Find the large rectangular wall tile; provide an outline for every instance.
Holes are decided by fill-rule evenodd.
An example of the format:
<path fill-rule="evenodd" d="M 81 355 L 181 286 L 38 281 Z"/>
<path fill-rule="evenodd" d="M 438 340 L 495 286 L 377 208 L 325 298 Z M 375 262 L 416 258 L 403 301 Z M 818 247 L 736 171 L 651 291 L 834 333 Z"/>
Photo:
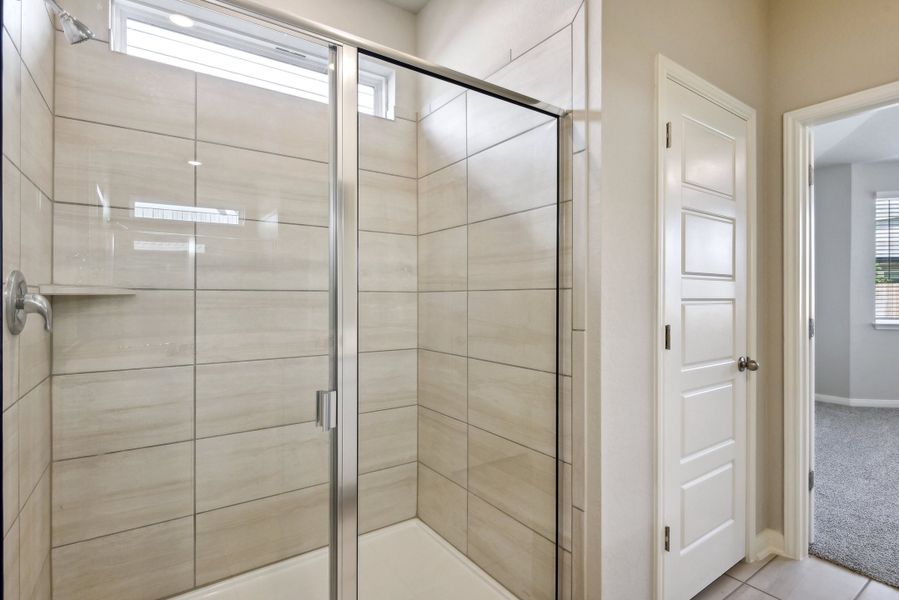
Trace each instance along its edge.
<path fill-rule="evenodd" d="M 2 164 L 2 250 L 3 254 L 2 258 L 3 272 L 8 274 L 11 270 L 20 268 L 21 233 L 20 227 L 21 221 L 21 193 L 22 177 L 17 167 L 4 155 L 0 160 Z"/>
<path fill-rule="evenodd" d="M 464 487 L 467 487 L 467 427 L 465 423 L 425 408 L 420 408 L 418 422 L 418 454 L 420 462 L 435 471 Z"/>
<path fill-rule="evenodd" d="M 452 229 L 444 230 L 419 236 L 418 243 L 419 276 L 418 281 L 420 291 L 448 291 L 465 290 L 468 272 L 467 255 L 468 231 L 466 227 L 458 227 Z"/>
<path fill-rule="evenodd" d="M 573 292 L 572 325 L 574 329 L 582 330 L 586 328 L 587 278 L 588 233 L 587 224 L 589 223 L 586 172 L 587 168 L 586 161 L 587 153 L 583 152 L 574 156 L 572 218 L 572 282 Z"/>
<path fill-rule="evenodd" d="M 190 71 L 110 51 L 107 43 L 96 41 L 89 41 L 76 45 L 67 44 L 62 34 L 58 32 L 56 47 L 56 115 L 184 137 L 193 137 L 195 108 L 195 74 Z"/>
<path fill-rule="evenodd" d="M 188 442 L 55 462 L 53 468 L 53 544 L 57 546 L 170 520 L 192 514 L 193 508 L 193 444 Z"/>
<path fill-rule="evenodd" d="M 209 143 L 199 142 L 197 146 L 197 160 L 202 163 L 197 169 L 197 205 L 208 208 L 237 210 L 240 218 L 273 222 L 329 226 L 329 168 L 327 163 L 307 160 Z"/>
<path fill-rule="evenodd" d="M 203 250 L 197 252 L 197 288 L 202 289 L 285 290 L 328 290 L 329 234 L 328 228 L 255 221 L 244 221 L 238 224 L 201 224 L 197 226 L 197 246 Z"/>
<path fill-rule="evenodd" d="M 556 475 L 555 462 L 553 458 L 474 427 L 469 427 L 469 439 L 468 454 L 469 474 L 468 489 L 490 503 L 550 540 L 554 540 L 556 527 Z"/>
<path fill-rule="evenodd" d="M 417 240 L 415 236 L 367 232 L 359 232 L 359 290 L 364 291 L 417 291 Z"/>
<path fill-rule="evenodd" d="M 418 517 L 464 554 L 467 550 L 467 493 L 465 489 L 419 462 L 418 483 Z"/>
<path fill-rule="evenodd" d="M 420 234 L 447 228 L 463 225 L 467 222 L 467 161 L 461 161 L 420 179 L 418 185 L 418 226 Z"/>
<path fill-rule="evenodd" d="M 43 2 L 36 0 L 23 0 L 21 6 L 22 31 L 21 46 L 21 54 L 23 62 L 33 76 L 42 95 L 50 106 L 53 106 L 54 56 L 54 26 L 55 18 L 51 17 L 48 8 Z"/>
<path fill-rule="evenodd" d="M 359 176 L 359 230 L 407 234 L 417 234 L 417 180 L 381 173 L 360 171 Z"/>
<path fill-rule="evenodd" d="M 468 149 L 469 157 L 493 146 L 553 120 L 552 117 L 484 94 L 469 91 L 467 114 L 468 126 Z"/>
<path fill-rule="evenodd" d="M 19 498 L 20 506 L 24 504 L 46 470 L 51 460 L 51 388 L 49 379 L 45 379 L 42 383 L 22 398 L 18 404 L 19 467 Z"/>
<path fill-rule="evenodd" d="M 469 292 L 469 353 L 472 357 L 553 372 L 556 368 L 556 292 L 552 290 Z"/>
<path fill-rule="evenodd" d="M 51 504 L 50 473 L 46 472 L 27 500 L 19 517 L 20 533 L 19 558 L 20 590 L 23 598 L 34 598 L 35 592 L 40 586 L 41 575 L 45 564 L 49 561 L 50 545 Z"/>
<path fill-rule="evenodd" d="M 21 180 L 20 218 L 21 234 L 20 264 L 22 271 L 27 274 L 28 282 L 31 286 L 51 283 L 52 268 L 53 234 L 53 202 L 24 176 Z"/>
<path fill-rule="evenodd" d="M 467 94 L 461 94 L 456 98 L 425 117 L 419 122 L 418 139 L 418 176 L 424 176 L 466 157 L 466 102 Z"/>
<path fill-rule="evenodd" d="M 534 600 L 551 600 L 554 596 L 555 562 L 555 545 L 548 540 L 482 500 L 473 494 L 469 494 L 468 511 L 469 527 L 468 554 L 471 559 L 517 596 Z"/>
<path fill-rule="evenodd" d="M 204 584 L 328 545 L 329 533 L 329 485 L 325 484 L 200 514 L 197 518 L 196 554 L 197 558 L 197 584 Z"/>
<path fill-rule="evenodd" d="M 417 349 L 366 353 L 361 353 L 358 358 L 359 386 L 359 412 L 369 412 L 414 405 L 417 401 Z"/>
<path fill-rule="evenodd" d="M 413 178 L 417 176 L 416 122 L 397 118 L 393 120 L 359 114 L 359 169 Z"/>
<path fill-rule="evenodd" d="M 192 587 L 194 582 L 194 538 L 193 517 L 189 517 L 53 549 L 53 594 L 55 600 L 152 600 L 169 596 Z"/>
<path fill-rule="evenodd" d="M 24 395 L 49 376 L 51 364 L 51 339 L 56 335 L 57 325 L 54 317 L 54 331 L 52 335 L 44 329 L 44 325 L 40 319 L 27 319 L 24 330 L 18 335 L 18 396 Z M 55 312 L 60 301 L 51 302 Z"/>
<path fill-rule="evenodd" d="M 19 405 L 14 405 L 2 413 L 2 536 L 6 536 L 18 515 L 20 506 L 18 497 L 19 487 L 19 425 L 18 421 Z"/>
<path fill-rule="evenodd" d="M 329 481 L 329 434 L 323 433 L 313 422 L 271 428 L 198 440 L 196 444 L 196 509 L 200 512 L 307 487 Z"/>
<path fill-rule="evenodd" d="M 327 356 L 294 358 L 202 365 L 196 367 L 196 392 L 197 438 L 312 421 L 315 417 L 315 394 L 317 390 L 327 389 L 329 380 L 329 360 Z"/>
<path fill-rule="evenodd" d="M 52 380 L 53 410 L 53 454 L 55 460 L 60 460 L 189 440 L 193 438 L 194 392 L 193 366 L 119 371 L 56 376 Z"/>
<path fill-rule="evenodd" d="M 68 285 L 178 289 L 192 289 L 194 282 L 194 225 L 190 223 L 158 219 L 136 218 L 132 210 L 56 203 L 54 207 L 53 245 L 54 263 L 54 283 Z"/>
<path fill-rule="evenodd" d="M 22 80 L 21 89 L 21 171 L 42 190 L 44 194 L 52 197 L 53 189 L 53 115 L 27 70 L 23 69 L 21 75 Z"/>
<path fill-rule="evenodd" d="M 556 377 L 550 373 L 470 359 L 468 363 L 468 379 L 469 423 L 473 425 L 551 456 L 556 454 Z"/>
<path fill-rule="evenodd" d="M 328 292 L 214 291 L 206 291 L 197 293 L 197 362 L 202 363 L 318 355 L 328 353 Z"/>
<path fill-rule="evenodd" d="M 359 415 L 359 459 L 358 469 L 361 474 L 415 461 L 417 456 L 416 448 L 417 442 L 417 407 L 411 406 L 363 414 Z"/>
<path fill-rule="evenodd" d="M 557 275 L 557 209 L 555 205 L 476 223 L 469 226 L 468 241 L 468 275 L 469 289 L 477 290 L 492 289 L 516 289 L 555 288 Z"/>
<path fill-rule="evenodd" d="M 419 344 L 421 348 L 456 354 L 464 355 L 467 350 L 466 320 L 467 316 L 467 292 L 428 292 L 419 295 Z"/>
<path fill-rule="evenodd" d="M 326 162 L 329 157 L 329 129 L 328 108 L 326 104 L 220 78 L 201 74 L 197 76 L 197 136 L 199 140 Z"/>
<path fill-rule="evenodd" d="M 189 291 L 139 291 L 133 296 L 87 297 L 58 297 L 54 298 L 53 371 L 58 374 L 117 369 L 183 365 L 193 362 L 194 350 L 194 293 Z"/>
<path fill-rule="evenodd" d="M 3 583 L 2 588 L 4 599 L 20 600 L 19 571 L 19 521 L 15 520 L 10 529 L 3 537 Z M 18 510 L 18 503 L 15 508 Z"/>
<path fill-rule="evenodd" d="M 420 405 L 457 419 L 466 421 L 468 408 L 466 383 L 467 379 L 467 361 L 465 357 L 424 350 L 418 350 L 418 373 L 419 381 L 418 397 Z"/>
<path fill-rule="evenodd" d="M 418 293 L 359 293 L 359 348 L 361 352 L 372 351 L 415 348 L 418 344 L 417 335 L 418 305 Z"/>
<path fill-rule="evenodd" d="M 571 27 L 566 27 L 489 77 L 491 82 L 563 108 L 570 108 L 572 100 L 572 56 Z M 473 153 L 522 132 L 547 119 L 545 115 L 479 94 L 469 93 L 469 123 L 468 134 L 469 152 Z"/>
<path fill-rule="evenodd" d="M 365 474 L 359 477 L 359 532 L 364 533 L 416 517 L 417 477 L 417 463 L 414 462 Z"/>
<path fill-rule="evenodd" d="M 530 209 L 554 204 L 557 199 L 556 127 L 553 122 L 539 127 L 469 158 L 468 163 L 468 220 L 472 222 Z"/>
<path fill-rule="evenodd" d="M 2 33 L 2 51 L 4 58 L 2 66 L 2 153 L 17 165 L 21 166 L 21 107 L 22 95 L 21 84 L 22 63 L 14 44 L 4 27 Z M 14 2 L 4 2 L 4 9 L 13 4 Z"/>
<path fill-rule="evenodd" d="M 138 202 L 193 206 L 194 168 L 187 162 L 194 159 L 194 141 L 185 139 L 59 117 L 55 121 L 55 170 L 54 201 L 131 208 Z"/>

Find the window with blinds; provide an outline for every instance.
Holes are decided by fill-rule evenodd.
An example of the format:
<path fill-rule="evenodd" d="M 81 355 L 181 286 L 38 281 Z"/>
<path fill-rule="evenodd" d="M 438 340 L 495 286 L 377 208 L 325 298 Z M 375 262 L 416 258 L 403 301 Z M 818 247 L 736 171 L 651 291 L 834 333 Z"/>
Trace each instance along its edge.
<path fill-rule="evenodd" d="M 879 193 L 876 199 L 875 220 L 875 326 L 899 327 L 899 193 L 883 194 Z"/>

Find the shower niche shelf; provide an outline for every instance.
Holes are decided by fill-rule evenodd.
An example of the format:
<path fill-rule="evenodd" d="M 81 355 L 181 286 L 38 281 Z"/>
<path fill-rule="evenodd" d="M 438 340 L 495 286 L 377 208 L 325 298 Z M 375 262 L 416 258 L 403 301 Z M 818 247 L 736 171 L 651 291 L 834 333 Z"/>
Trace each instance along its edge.
<path fill-rule="evenodd" d="M 121 288 L 101 286 L 90 286 L 68 285 L 51 284 L 38 286 L 40 293 L 46 296 L 131 296 L 136 294 L 136 290 L 127 288 Z"/>

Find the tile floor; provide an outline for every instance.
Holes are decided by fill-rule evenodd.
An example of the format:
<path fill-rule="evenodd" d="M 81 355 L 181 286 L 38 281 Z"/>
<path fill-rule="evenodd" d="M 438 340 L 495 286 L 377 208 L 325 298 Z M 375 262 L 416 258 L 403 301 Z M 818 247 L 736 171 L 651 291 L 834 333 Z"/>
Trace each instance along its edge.
<path fill-rule="evenodd" d="M 802 561 L 796 561 L 777 557 L 749 564 L 740 562 L 693 598 L 693 600 L 793 600 L 899 600 L 899 590 L 890 587 L 864 577 L 837 565 L 812 557 Z"/>

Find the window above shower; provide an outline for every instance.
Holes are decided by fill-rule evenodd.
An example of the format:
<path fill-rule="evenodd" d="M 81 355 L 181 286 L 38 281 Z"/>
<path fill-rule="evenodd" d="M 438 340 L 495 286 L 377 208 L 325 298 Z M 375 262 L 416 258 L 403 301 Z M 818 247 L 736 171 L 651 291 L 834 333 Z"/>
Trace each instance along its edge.
<path fill-rule="evenodd" d="M 176 0 L 155 0 L 151 2 L 137 2 L 130 0 L 112 0 L 111 16 L 112 49 L 130 55 L 326 104 L 329 100 L 329 71 L 332 67 L 326 46 L 250 22 L 240 22 L 238 31 L 233 20 L 227 22 L 216 12 Z M 394 119 L 395 73 L 393 69 L 380 64 L 364 63 L 359 74 L 358 108 L 360 113 L 390 119 Z"/>

